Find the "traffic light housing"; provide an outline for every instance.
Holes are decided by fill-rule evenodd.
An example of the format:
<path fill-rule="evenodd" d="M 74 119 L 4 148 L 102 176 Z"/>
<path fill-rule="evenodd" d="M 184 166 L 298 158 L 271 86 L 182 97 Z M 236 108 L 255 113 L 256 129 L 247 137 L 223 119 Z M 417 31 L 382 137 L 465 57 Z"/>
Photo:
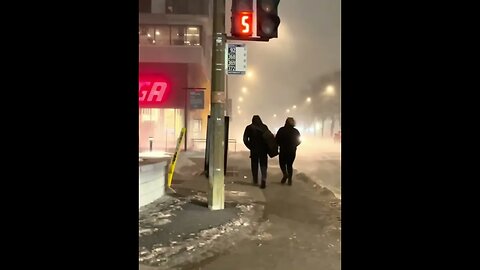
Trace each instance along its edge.
<path fill-rule="evenodd" d="M 232 14 L 231 21 L 231 35 L 235 37 L 240 37 L 247 38 L 253 35 L 253 0 L 232 0 L 232 6 L 231 10 Z"/>
<path fill-rule="evenodd" d="M 257 35 L 263 38 L 269 39 L 278 37 L 278 28 L 280 23 L 280 19 L 278 15 L 278 7 L 280 0 L 257 0 L 257 8 L 256 12 L 257 24 Z"/>

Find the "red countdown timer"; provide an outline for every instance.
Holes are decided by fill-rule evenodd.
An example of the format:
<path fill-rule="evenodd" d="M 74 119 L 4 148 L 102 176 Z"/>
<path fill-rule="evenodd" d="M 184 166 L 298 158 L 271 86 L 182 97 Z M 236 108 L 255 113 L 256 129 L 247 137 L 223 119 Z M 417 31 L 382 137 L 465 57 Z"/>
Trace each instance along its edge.
<path fill-rule="evenodd" d="M 232 24 L 234 24 L 234 27 L 232 27 L 232 34 L 235 36 L 247 37 L 251 37 L 253 34 L 253 12 L 249 11 L 243 11 L 233 15 L 232 18 Z"/>

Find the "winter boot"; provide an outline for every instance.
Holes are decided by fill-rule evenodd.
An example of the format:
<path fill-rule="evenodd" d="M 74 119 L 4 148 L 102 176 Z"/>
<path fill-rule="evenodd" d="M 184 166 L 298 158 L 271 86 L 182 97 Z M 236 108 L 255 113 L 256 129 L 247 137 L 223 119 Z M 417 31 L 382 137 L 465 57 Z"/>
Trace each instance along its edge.
<path fill-rule="evenodd" d="M 285 184 L 287 180 L 288 176 L 286 173 L 284 173 L 282 179 L 281 180 L 281 184 Z"/>

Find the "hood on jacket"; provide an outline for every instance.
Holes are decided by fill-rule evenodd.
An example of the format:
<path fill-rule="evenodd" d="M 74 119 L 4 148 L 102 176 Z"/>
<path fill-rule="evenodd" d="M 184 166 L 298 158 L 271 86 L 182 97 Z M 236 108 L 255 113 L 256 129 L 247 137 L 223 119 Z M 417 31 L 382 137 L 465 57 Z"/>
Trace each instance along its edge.
<path fill-rule="evenodd" d="M 285 122 L 285 127 L 292 126 L 290 127 L 295 127 L 296 123 L 293 117 L 288 117 Z"/>
<path fill-rule="evenodd" d="M 252 124 L 259 127 L 263 126 L 263 123 L 259 115 L 254 115 L 252 118 Z"/>

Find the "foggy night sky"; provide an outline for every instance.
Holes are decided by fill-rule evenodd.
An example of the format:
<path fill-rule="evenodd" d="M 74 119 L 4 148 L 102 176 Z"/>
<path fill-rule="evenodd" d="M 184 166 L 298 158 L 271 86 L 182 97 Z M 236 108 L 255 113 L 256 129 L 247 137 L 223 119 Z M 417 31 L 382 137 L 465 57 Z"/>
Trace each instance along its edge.
<path fill-rule="evenodd" d="M 278 8 L 281 21 L 279 28 L 278 38 L 272 39 L 268 42 L 246 42 L 248 54 L 247 59 L 247 71 L 253 71 L 254 75 L 251 80 L 245 76 L 229 75 L 229 95 L 233 100 L 232 112 L 235 117 L 238 104 L 242 109 L 242 116 L 248 118 L 249 123 L 253 113 L 259 113 L 262 118 L 275 113 L 279 114 L 284 113 L 287 106 L 292 105 L 293 99 L 297 97 L 298 91 L 307 88 L 310 81 L 317 76 L 340 70 L 341 34 L 341 16 L 340 12 L 341 6 L 341 0 L 281 0 Z M 226 1 L 226 31 L 230 33 L 230 15 L 231 1 Z M 247 87 L 249 94 L 241 94 L 241 87 Z M 244 100 L 241 104 L 237 101 L 239 96 L 243 96 Z M 242 41 L 228 41 L 232 43 L 242 43 Z"/>

